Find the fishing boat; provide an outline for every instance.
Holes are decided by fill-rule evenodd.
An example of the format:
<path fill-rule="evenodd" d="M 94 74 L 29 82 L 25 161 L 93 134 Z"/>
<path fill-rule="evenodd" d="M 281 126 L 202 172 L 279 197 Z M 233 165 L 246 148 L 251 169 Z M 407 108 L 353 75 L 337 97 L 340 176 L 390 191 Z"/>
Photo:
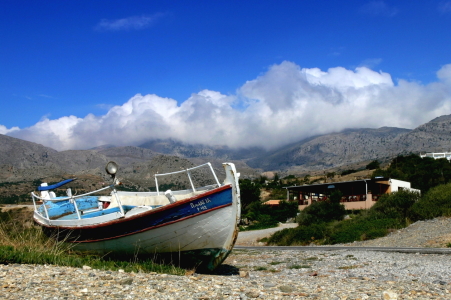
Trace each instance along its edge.
<path fill-rule="evenodd" d="M 224 163 L 225 178 L 222 184 L 218 179 L 210 163 L 180 171 L 162 174 L 155 174 L 156 192 L 134 192 L 118 191 L 117 186 L 121 184 L 116 175 L 118 168 L 117 163 L 109 162 L 106 167 L 106 171 L 112 178 L 112 184 L 91 192 L 79 195 L 73 195 L 71 189 L 66 189 L 66 196 L 56 196 L 54 190 L 74 180 L 68 179 L 53 185 L 41 184 L 32 195 L 34 206 L 34 221 L 41 226 L 45 234 L 58 240 L 73 244 L 74 249 L 99 253 L 111 253 L 123 255 L 158 257 L 170 258 L 175 262 L 180 262 L 182 266 L 193 266 L 196 270 L 211 271 L 220 265 L 231 251 L 237 238 L 241 209 L 240 203 L 239 176 L 233 163 Z M 160 191 L 158 181 L 159 177 L 187 175 L 188 189 Z M 192 172 L 204 167 L 212 176 L 213 184 L 195 187 Z"/>

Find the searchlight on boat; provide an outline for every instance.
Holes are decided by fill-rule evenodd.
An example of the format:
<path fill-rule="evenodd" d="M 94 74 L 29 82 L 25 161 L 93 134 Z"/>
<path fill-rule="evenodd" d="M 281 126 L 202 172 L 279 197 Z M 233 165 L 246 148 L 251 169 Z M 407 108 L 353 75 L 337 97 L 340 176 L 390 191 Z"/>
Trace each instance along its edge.
<path fill-rule="evenodd" d="M 111 161 L 109 162 L 108 162 L 105 168 L 106 172 L 114 178 L 116 174 L 118 169 L 118 165 L 115 162 Z"/>

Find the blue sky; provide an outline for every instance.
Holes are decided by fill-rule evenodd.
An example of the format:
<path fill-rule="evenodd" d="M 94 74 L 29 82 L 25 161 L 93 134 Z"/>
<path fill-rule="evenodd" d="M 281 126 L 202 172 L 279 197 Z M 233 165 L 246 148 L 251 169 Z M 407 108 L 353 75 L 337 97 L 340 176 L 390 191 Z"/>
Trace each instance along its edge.
<path fill-rule="evenodd" d="M 170 137 L 184 141 L 221 144 L 225 137 L 230 137 L 230 146 L 258 146 L 275 147 L 316 134 L 320 134 L 351 127 L 395 126 L 413 128 L 437 116 L 451 113 L 451 1 L 361 1 L 82 1 L 40 1 L 2 0 L 0 8 L 0 133 L 34 141 L 60 150 L 93 147 L 103 143 L 136 145 L 148 139 Z M 326 126 L 318 114 L 335 119 Z M 226 115 L 241 126 L 227 124 Z M 180 132 L 175 125 L 185 128 Z"/>

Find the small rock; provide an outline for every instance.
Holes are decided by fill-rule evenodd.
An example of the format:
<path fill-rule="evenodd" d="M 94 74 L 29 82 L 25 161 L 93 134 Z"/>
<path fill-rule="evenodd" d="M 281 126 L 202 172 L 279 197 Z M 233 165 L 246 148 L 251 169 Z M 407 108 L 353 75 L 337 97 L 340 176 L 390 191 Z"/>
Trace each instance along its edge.
<path fill-rule="evenodd" d="M 249 272 L 247 271 L 239 271 L 239 276 L 242 278 L 248 278 L 249 276 Z"/>
<path fill-rule="evenodd" d="M 294 288 L 290 286 L 280 286 L 279 289 L 281 292 L 288 293 L 292 293 L 294 290 Z"/>
<path fill-rule="evenodd" d="M 271 282 L 266 282 L 262 285 L 267 288 L 268 288 L 276 286 L 276 284 Z"/>
<path fill-rule="evenodd" d="M 186 270 L 185 272 L 185 276 L 190 276 L 194 274 L 195 273 L 195 269 L 190 269 L 192 270 Z"/>
<path fill-rule="evenodd" d="M 384 300 L 394 300 L 398 299 L 398 295 L 395 292 L 387 290 L 388 291 L 384 291 L 383 290 L 381 299 Z"/>
<path fill-rule="evenodd" d="M 89 270 L 93 269 L 89 266 L 84 265 L 82 268 L 84 269 L 82 270 Z"/>
<path fill-rule="evenodd" d="M 255 291 L 250 291 L 246 293 L 245 292 L 245 296 L 249 298 L 258 298 L 260 296 L 259 292 Z"/>
<path fill-rule="evenodd" d="M 127 278 L 120 281 L 121 286 L 122 285 L 131 285 L 133 282 L 133 278 Z"/>

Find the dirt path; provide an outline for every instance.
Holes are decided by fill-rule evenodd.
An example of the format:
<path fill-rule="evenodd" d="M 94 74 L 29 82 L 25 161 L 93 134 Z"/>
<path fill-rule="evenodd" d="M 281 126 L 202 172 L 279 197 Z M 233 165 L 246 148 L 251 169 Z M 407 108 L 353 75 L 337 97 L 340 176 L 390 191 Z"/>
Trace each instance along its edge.
<path fill-rule="evenodd" d="M 286 228 L 293 228 L 298 226 L 298 224 L 296 223 L 287 223 L 285 224 L 280 224 L 279 227 L 260 230 L 248 231 L 241 232 L 238 234 L 238 238 L 236 242 L 236 245 L 245 246 L 252 246 L 259 245 L 258 239 L 259 240 L 265 237 L 268 237 L 274 233 L 274 232 L 282 230 Z"/>

